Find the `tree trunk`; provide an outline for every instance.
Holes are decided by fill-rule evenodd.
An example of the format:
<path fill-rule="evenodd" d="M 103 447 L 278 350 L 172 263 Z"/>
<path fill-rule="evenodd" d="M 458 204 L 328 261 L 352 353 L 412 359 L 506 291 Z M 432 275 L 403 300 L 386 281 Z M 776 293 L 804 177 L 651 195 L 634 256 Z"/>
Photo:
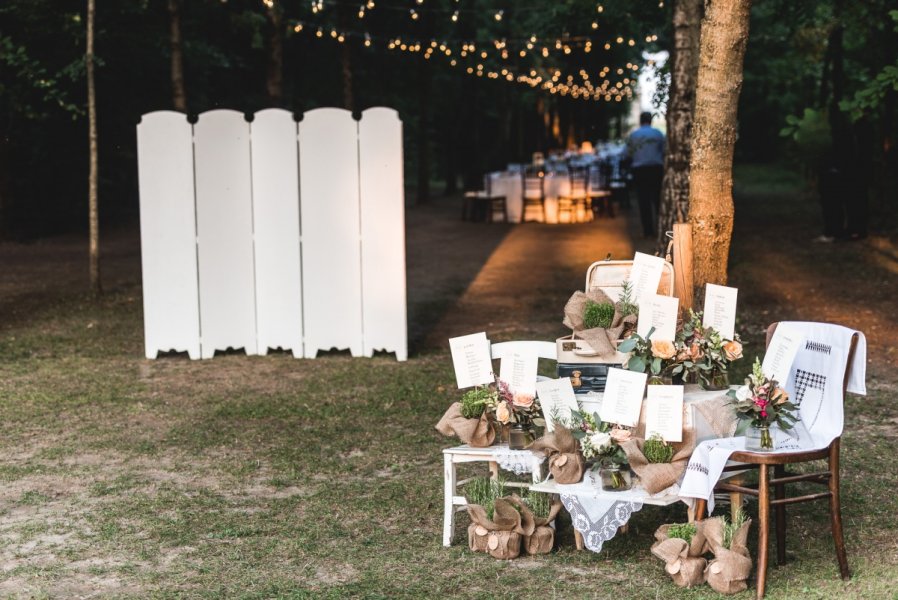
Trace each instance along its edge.
<path fill-rule="evenodd" d="M 168 6 L 170 29 L 171 79 L 173 107 L 179 111 L 187 113 L 187 101 L 184 77 L 183 46 L 181 28 L 181 0 L 168 0 Z"/>
<path fill-rule="evenodd" d="M 697 293 L 707 283 L 723 284 L 727 283 L 727 264 L 733 225 L 732 168 L 737 129 L 737 106 L 743 78 L 743 60 L 749 32 L 751 0 L 711 0 L 706 6 L 706 14 L 701 27 L 700 62 L 697 81 L 690 176 L 689 221 L 693 229 L 694 259 L 694 283 Z"/>
<path fill-rule="evenodd" d="M 11 227 L 10 223 L 11 217 L 12 200 L 11 191 L 10 161 L 11 155 L 10 151 L 11 141 L 9 135 L 7 125 L 8 121 L 5 112 L 0 112 L 0 240 L 6 239 L 11 233 Z"/>
<path fill-rule="evenodd" d="M 85 58 L 88 92 L 89 144 L 89 265 L 90 290 L 94 297 L 98 297 L 102 290 L 101 286 L 99 256 L 98 188 L 98 158 L 96 112 L 96 98 L 94 72 L 94 38 L 95 0 L 88 0 L 87 11 L 87 29 Z"/>
<path fill-rule="evenodd" d="M 268 49 L 268 59 L 266 67 L 266 91 L 271 103 L 278 106 L 282 104 L 283 98 L 283 52 L 284 32 L 283 13 L 278 2 L 270 4 L 266 11 L 270 29 Z"/>
<path fill-rule="evenodd" d="M 665 169 L 659 213 L 657 251 L 663 255 L 669 243 L 665 232 L 672 231 L 674 223 L 684 223 L 688 217 L 689 205 L 689 174 L 696 81 L 698 72 L 701 23 L 703 0 L 675 0 L 673 8 L 673 23 L 674 41 L 671 57 L 671 79 L 667 111 L 667 137 L 665 159 Z"/>
<path fill-rule="evenodd" d="M 355 110 L 353 79 L 352 37 L 350 35 L 340 46 L 340 58 L 342 82 L 343 107 L 347 110 L 351 111 Z M 354 11 L 353 7 L 347 3 L 342 3 L 337 5 L 337 14 L 338 26 L 344 31 L 351 29 Z"/>
<path fill-rule="evenodd" d="M 418 70 L 418 102 L 417 185 L 416 204 L 427 204 L 430 199 L 430 123 L 431 101 L 431 68 L 421 59 Z"/>

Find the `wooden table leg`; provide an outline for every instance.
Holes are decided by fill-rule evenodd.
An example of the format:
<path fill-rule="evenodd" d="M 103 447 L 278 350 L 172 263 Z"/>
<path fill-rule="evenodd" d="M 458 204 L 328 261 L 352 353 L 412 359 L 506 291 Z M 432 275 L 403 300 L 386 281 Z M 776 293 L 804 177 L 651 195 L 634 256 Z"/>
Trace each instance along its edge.
<path fill-rule="evenodd" d="M 443 535 L 443 545 L 447 547 L 451 546 L 454 529 L 454 522 L 455 514 L 453 501 L 456 491 L 456 474 L 455 465 L 450 454 L 444 454 L 444 512 Z"/>
<path fill-rule="evenodd" d="M 499 467 L 496 461 L 489 461 L 489 467 L 492 479 L 499 479 Z"/>
<path fill-rule="evenodd" d="M 584 540 L 582 534 L 574 528 L 575 545 L 576 549 L 581 551 L 584 550 L 585 546 Z"/>
<path fill-rule="evenodd" d="M 768 558 L 768 545 L 770 501 L 769 490 L 768 465 L 761 464 L 759 468 L 759 521 L 758 526 L 759 530 L 758 547 L 757 576 L 757 585 L 756 596 L 757 600 L 763 599 L 765 593 L 766 581 L 766 574 Z"/>

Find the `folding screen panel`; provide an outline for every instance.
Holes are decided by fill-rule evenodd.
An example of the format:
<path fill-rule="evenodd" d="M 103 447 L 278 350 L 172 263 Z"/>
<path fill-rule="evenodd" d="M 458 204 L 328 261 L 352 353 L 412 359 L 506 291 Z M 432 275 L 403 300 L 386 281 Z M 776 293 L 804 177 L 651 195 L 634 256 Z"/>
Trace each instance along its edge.
<path fill-rule="evenodd" d="M 160 351 L 186 351 L 192 359 L 200 358 L 200 336 L 194 196 L 192 126 L 182 113 L 160 111 L 144 115 L 137 127 L 141 244 L 146 358 L 155 358 Z"/>
<path fill-rule="evenodd" d="M 201 324 L 202 358 L 211 358 L 216 350 L 243 348 L 248 355 L 257 354 L 253 244 L 253 226 L 249 125 L 242 113 L 230 110 L 215 110 L 201 114 L 194 128 L 195 143 L 196 211 Z"/>
<path fill-rule="evenodd" d="M 394 351 L 398 360 L 407 360 L 405 245 L 402 134 L 402 125 L 397 112 L 392 109 L 378 107 L 364 110 L 359 126 L 359 157 L 363 316 L 364 338 L 364 354 L 369 357 L 377 350 Z"/>
<path fill-rule="evenodd" d="M 303 314 L 306 358 L 314 358 L 318 350 L 341 349 L 349 348 L 353 356 L 363 355 L 359 209 L 358 124 L 347 110 L 329 108 L 307 111 L 299 124 L 300 180 L 300 195 L 301 201 Z"/>
<path fill-rule="evenodd" d="M 266 355 L 268 348 L 291 349 L 295 358 L 303 356 L 302 299 L 300 253 L 300 240 L 297 124 L 289 112 L 277 108 L 257 112 L 251 124 L 252 188 L 255 248 L 255 273 L 258 351 Z"/>

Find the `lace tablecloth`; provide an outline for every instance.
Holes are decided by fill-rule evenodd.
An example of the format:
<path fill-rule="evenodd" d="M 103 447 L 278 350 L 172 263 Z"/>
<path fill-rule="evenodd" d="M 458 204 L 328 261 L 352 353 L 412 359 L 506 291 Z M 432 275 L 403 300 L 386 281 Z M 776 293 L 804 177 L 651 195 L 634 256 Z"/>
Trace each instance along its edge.
<path fill-rule="evenodd" d="M 532 472 L 534 463 L 539 464 L 545 461 L 545 457 L 541 454 L 531 452 L 530 450 L 511 450 L 506 447 L 497 447 L 493 453 L 496 463 L 503 469 L 514 473 L 520 475 Z"/>

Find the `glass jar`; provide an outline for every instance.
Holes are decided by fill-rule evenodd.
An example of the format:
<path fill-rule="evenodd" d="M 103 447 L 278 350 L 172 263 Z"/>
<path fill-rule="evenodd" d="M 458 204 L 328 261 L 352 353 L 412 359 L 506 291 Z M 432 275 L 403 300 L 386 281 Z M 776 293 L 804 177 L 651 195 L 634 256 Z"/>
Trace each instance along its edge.
<path fill-rule="evenodd" d="M 774 447 L 773 439 L 770 430 L 769 425 L 763 425 L 759 426 L 752 426 L 746 433 L 746 449 L 750 451 L 763 452 L 768 452 L 773 451 Z"/>
<path fill-rule="evenodd" d="M 729 383 L 728 374 L 725 372 L 719 372 L 715 371 L 709 377 L 700 377 L 699 382 L 702 389 L 706 391 L 721 391 L 729 389 Z"/>
<path fill-rule="evenodd" d="M 509 434 L 509 450 L 523 450 L 534 440 L 533 435 L 530 429 L 526 428 L 520 423 L 516 423 L 511 426 Z"/>
<path fill-rule="evenodd" d="M 628 465 L 620 466 L 622 465 L 610 465 L 601 467 L 599 473 L 601 481 L 601 486 L 604 491 L 625 491 L 631 489 L 632 485 L 632 476 Z"/>
<path fill-rule="evenodd" d="M 648 385 L 673 385 L 673 380 L 672 376 L 668 375 L 662 375 L 650 375 L 648 379 Z"/>

